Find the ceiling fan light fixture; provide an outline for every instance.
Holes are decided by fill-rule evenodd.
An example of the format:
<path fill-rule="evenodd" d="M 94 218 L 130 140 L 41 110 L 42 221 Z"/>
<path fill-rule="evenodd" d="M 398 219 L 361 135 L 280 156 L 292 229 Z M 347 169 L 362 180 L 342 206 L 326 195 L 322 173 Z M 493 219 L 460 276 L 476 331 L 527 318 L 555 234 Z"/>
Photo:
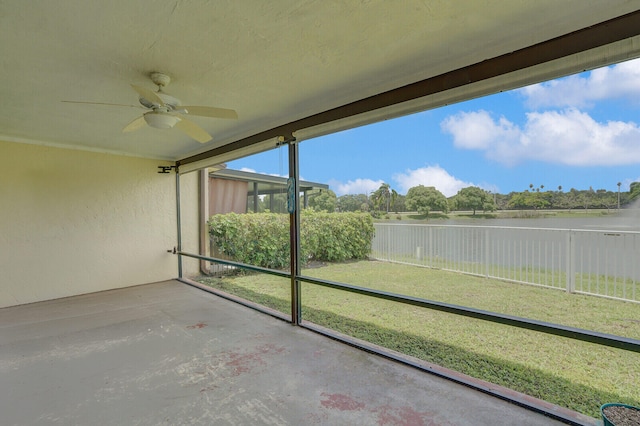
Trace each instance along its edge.
<path fill-rule="evenodd" d="M 170 114 L 159 112 L 152 111 L 144 114 L 144 118 L 147 124 L 152 127 L 160 129 L 166 129 L 173 128 L 180 119 L 179 117 Z"/>

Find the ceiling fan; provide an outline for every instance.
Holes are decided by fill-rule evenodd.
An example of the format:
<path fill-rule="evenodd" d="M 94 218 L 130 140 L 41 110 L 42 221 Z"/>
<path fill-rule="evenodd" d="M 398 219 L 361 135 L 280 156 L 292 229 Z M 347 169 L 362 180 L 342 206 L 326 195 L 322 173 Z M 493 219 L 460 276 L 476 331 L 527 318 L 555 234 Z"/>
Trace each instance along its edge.
<path fill-rule="evenodd" d="M 148 125 L 155 128 L 162 129 L 177 128 L 200 143 L 205 143 L 212 139 L 211 135 L 196 123 L 187 119 L 186 115 L 228 119 L 237 119 L 238 115 L 235 110 L 204 106 L 183 106 L 180 100 L 164 92 L 163 89 L 172 81 L 168 75 L 154 71 L 149 77 L 159 89 L 155 92 L 146 88 L 131 84 L 132 88 L 138 93 L 140 105 L 149 110 L 129 123 L 123 128 L 123 132 L 131 132 Z M 76 103 L 121 106 L 131 107 L 133 105 L 125 105 L 93 102 L 63 101 L 69 103 Z"/>

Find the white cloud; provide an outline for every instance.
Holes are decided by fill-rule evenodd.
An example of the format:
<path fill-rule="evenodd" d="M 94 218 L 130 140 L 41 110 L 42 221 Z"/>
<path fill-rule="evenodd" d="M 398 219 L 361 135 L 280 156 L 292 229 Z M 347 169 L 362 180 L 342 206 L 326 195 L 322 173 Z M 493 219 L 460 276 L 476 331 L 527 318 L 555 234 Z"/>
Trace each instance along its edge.
<path fill-rule="evenodd" d="M 560 164 L 579 166 L 606 165 L 626 165 L 640 163 L 640 129 L 635 123 L 616 121 L 599 123 L 586 113 L 570 108 L 563 111 L 532 112 L 526 115 L 526 122 L 523 128 L 515 125 L 502 117 L 495 119 L 485 111 L 467 113 L 463 112 L 446 118 L 441 124 L 442 131 L 452 135 L 455 146 L 461 148 L 483 150 L 487 157 L 506 165 L 513 165 L 528 159 Z M 470 128 L 474 129 L 473 134 L 466 130 Z M 480 143 L 477 135 L 482 135 Z"/>
<path fill-rule="evenodd" d="M 573 109 L 561 112 L 527 113 L 527 122 L 524 133 L 526 138 L 533 142 L 524 154 L 540 160 L 572 165 L 603 165 L 607 166 L 640 163 L 640 130 L 635 123 L 627 123 L 619 121 L 611 121 L 604 123 L 599 123 L 587 114 Z"/>
<path fill-rule="evenodd" d="M 396 184 L 391 186 L 401 194 L 406 194 L 409 188 L 420 185 L 429 186 L 433 186 L 448 197 L 455 195 L 460 189 L 470 186 L 478 186 L 490 191 L 497 192 L 497 187 L 487 184 L 476 184 L 460 180 L 451 175 L 445 170 L 438 165 L 434 165 L 416 169 L 414 170 L 408 169 L 403 173 L 396 173 L 391 177 Z M 334 180 L 329 181 L 330 188 L 339 196 L 347 194 L 369 194 L 379 188 L 385 182 L 382 180 L 376 180 L 359 178 L 345 183 Z"/>
<path fill-rule="evenodd" d="M 347 194 L 367 194 L 367 195 L 376 190 L 385 182 L 381 180 L 363 179 L 359 178 L 354 180 L 350 180 L 345 183 L 335 180 L 330 180 L 329 183 L 331 189 L 339 196 Z"/>
<path fill-rule="evenodd" d="M 594 105 L 596 101 L 608 99 L 627 98 L 633 101 L 637 101 L 640 91 L 640 58 L 612 66 L 593 70 L 585 76 L 581 75 L 575 75 L 543 83 L 532 85 L 518 90 L 526 99 L 526 105 L 531 108 L 560 107 L 575 107 L 582 108 Z"/>
<path fill-rule="evenodd" d="M 447 117 L 441 124 L 441 129 L 446 133 L 452 134 L 454 138 L 454 145 L 459 148 L 468 149 L 489 149 L 498 140 L 510 140 L 518 137 L 519 129 L 505 118 L 501 116 L 496 122 L 487 111 L 480 110 L 473 112 L 462 112 L 452 116 Z"/>
<path fill-rule="evenodd" d="M 434 187 L 448 197 L 455 195 L 461 189 L 470 186 L 477 186 L 472 183 L 462 181 L 452 176 L 445 170 L 438 165 L 433 166 L 429 166 L 413 170 L 407 170 L 403 173 L 398 173 L 393 176 L 394 181 L 398 182 L 399 193 L 406 194 L 409 188 L 421 185 Z"/>

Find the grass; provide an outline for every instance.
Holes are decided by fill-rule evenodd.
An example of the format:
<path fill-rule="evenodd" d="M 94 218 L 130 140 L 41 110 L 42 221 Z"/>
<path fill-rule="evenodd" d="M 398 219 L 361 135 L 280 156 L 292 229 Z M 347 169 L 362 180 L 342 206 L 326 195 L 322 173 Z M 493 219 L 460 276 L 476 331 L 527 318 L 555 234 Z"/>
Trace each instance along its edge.
<path fill-rule="evenodd" d="M 358 338 L 540 398 L 594 417 L 598 417 L 600 404 L 615 401 L 640 406 L 640 355 L 634 353 L 443 313 L 303 283 L 302 294 L 304 319 Z M 362 261 L 305 270 L 303 274 L 315 277 L 508 314 L 525 317 L 634 338 L 640 338 L 640 310 L 637 304 L 628 303 L 509 283 L 448 272 L 387 263 Z M 288 279 L 264 275 L 240 275 L 226 278 L 202 278 L 201 282 L 286 313 L 290 310 Z"/>

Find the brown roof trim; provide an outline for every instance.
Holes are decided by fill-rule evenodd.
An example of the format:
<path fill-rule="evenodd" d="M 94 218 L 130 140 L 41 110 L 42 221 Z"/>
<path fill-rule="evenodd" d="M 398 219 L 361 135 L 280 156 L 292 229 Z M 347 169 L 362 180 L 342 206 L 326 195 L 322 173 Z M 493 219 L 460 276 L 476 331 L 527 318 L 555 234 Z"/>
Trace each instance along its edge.
<path fill-rule="evenodd" d="M 640 35 L 640 10 L 525 48 L 401 87 L 366 98 L 270 129 L 235 141 L 202 153 L 179 160 L 177 164 L 182 165 L 235 151 L 272 138 L 283 136 L 287 140 L 293 140 L 293 132 L 300 130 L 369 112 L 484 80 L 527 68 Z"/>

